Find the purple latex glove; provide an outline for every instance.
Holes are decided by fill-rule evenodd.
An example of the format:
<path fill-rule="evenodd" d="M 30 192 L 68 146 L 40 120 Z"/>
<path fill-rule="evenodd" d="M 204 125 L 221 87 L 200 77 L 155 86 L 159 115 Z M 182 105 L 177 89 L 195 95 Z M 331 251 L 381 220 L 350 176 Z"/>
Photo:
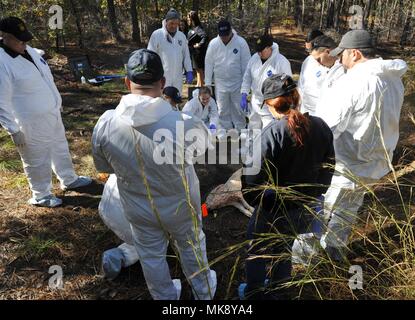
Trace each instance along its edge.
<path fill-rule="evenodd" d="M 186 73 L 186 80 L 187 84 L 191 84 L 193 81 L 193 73 L 194 72 L 190 71 Z"/>
<path fill-rule="evenodd" d="M 245 112 L 248 112 L 248 106 L 247 95 L 246 93 L 242 93 L 240 105 L 241 109 Z"/>
<path fill-rule="evenodd" d="M 216 133 L 216 125 L 212 123 L 209 127 L 209 131 L 210 130 L 212 134 Z"/>
<path fill-rule="evenodd" d="M 317 235 L 322 235 L 324 230 L 324 220 L 323 222 L 324 212 L 323 210 L 324 206 L 324 202 L 325 198 L 322 194 L 321 196 L 317 197 L 317 203 L 314 209 L 316 216 L 313 220 L 311 226 L 311 231 Z"/>

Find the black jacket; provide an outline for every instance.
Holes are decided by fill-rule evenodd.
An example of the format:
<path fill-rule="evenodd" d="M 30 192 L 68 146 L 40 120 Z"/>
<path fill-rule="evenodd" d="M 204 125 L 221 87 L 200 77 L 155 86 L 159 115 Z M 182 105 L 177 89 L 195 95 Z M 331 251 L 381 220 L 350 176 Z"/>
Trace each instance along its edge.
<path fill-rule="evenodd" d="M 326 192 L 331 181 L 334 170 L 335 156 L 333 142 L 333 135 L 330 129 L 322 119 L 306 114 L 310 120 L 310 129 L 303 147 L 296 146 L 287 126 L 287 116 L 279 120 L 274 119 L 267 127 L 263 129 L 262 133 L 253 143 L 261 143 L 261 169 L 257 175 L 242 175 L 242 188 L 245 198 L 250 205 L 256 207 L 262 200 L 262 207 L 268 210 L 283 202 L 285 207 L 294 208 L 309 202 Z M 270 184 L 280 187 L 288 187 L 291 191 L 287 193 L 283 191 L 276 193 L 270 190 L 264 193 L 264 190 L 253 190 L 266 184 Z"/>

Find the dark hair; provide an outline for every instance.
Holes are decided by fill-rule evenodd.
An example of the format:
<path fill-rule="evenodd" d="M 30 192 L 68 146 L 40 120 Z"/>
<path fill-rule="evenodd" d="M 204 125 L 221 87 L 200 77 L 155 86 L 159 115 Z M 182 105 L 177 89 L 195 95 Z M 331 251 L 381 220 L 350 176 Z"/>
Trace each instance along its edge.
<path fill-rule="evenodd" d="M 310 127 L 310 119 L 302 114 L 298 109 L 300 102 L 300 96 L 296 88 L 294 90 L 284 96 L 280 96 L 266 101 L 267 105 L 273 107 L 277 112 L 282 113 L 287 113 L 288 118 L 287 123 L 288 129 L 294 139 L 296 146 L 303 146 Z"/>
<path fill-rule="evenodd" d="M 208 94 L 209 96 L 213 96 L 212 95 L 210 88 L 206 86 L 203 86 L 199 88 L 199 96 L 203 94 Z"/>
<path fill-rule="evenodd" d="M 365 48 L 361 49 L 356 49 L 360 51 L 365 58 L 370 59 L 376 58 L 376 53 L 377 53 L 375 48 Z"/>
<path fill-rule="evenodd" d="M 190 17 L 191 22 L 193 22 L 194 26 L 200 26 L 201 24 L 200 20 L 198 16 L 198 13 L 195 11 L 190 11 L 188 15 L 189 19 Z M 190 27 L 192 27 L 191 25 Z"/>
<path fill-rule="evenodd" d="M 189 27 L 188 23 L 186 19 L 181 19 L 180 21 L 182 24 L 183 22 L 185 26 L 185 30 L 180 30 L 181 31 L 186 34 L 187 34 L 188 30 L 189 32 Z M 179 28 L 180 29 L 180 25 Z"/>
<path fill-rule="evenodd" d="M 306 42 L 311 42 L 316 38 L 322 35 L 324 35 L 325 34 L 321 31 L 317 29 L 314 29 L 312 30 L 308 33 L 306 38 Z"/>

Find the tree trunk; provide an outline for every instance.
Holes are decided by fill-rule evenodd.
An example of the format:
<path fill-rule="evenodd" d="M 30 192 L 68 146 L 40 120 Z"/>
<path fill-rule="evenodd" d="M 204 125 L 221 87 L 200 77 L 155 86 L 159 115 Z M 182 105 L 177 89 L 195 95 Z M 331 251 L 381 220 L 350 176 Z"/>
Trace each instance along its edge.
<path fill-rule="evenodd" d="M 302 0 L 302 3 L 301 18 L 300 31 L 303 32 L 304 28 L 303 29 L 304 24 L 305 12 L 306 5 L 305 0 Z"/>
<path fill-rule="evenodd" d="M 296 25 L 299 30 L 302 30 L 301 19 L 301 0 L 295 0 L 294 3 L 294 17 Z"/>
<path fill-rule="evenodd" d="M 393 20 L 394 15 L 393 13 L 395 12 L 398 1 L 399 0 L 395 0 L 393 8 L 391 11 L 392 13 L 389 19 L 390 19 L 388 30 L 387 39 L 388 42 L 390 39 L 391 31 Z"/>
<path fill-rule="evenodd" d="M 267 0 L 266 15 L 266 21 L 264 30 L 264 34 L 271 34 L 271 7 L 270 9 L 271 3 L 270 5 L 271 0 Z"/>
<path fill-rule="evenodd" d="M 363 23 L 364 29 L 367 29 L 369 24 L 368 25 L 368 20 L 370 15 L 371 7 L 372 9 L 373 0 L 367 0 L 367 2 L 364 11 Z"/>
<path fill-rule="evenodd" d="M 84 48 L 83 39 L 83 31 L 81 25 L 80 18 L 74 0 L 69 0 L 70 6 L 73 14 L 75 18 L 75 21 L 79 37 L 78 42 L 79 47 L 82 49 Z"/>
<path fill-rule="evenodd" d="M 328 10 L 326 22 L 326 28 L 333 28 L 334 26 L 334 22 L 335 12 L 336 0 L 328 0 Z"/>
<path fill-rule="evenodd" d="M 405 46 L 407 43 L 407 41 L 411 33 L 411 28 L 413 16 L 412 17 L 413 11 L 413 1 L 411 1 L 410 5 L 409 5 L 406 19 L 402 34 L 401 36 L 400 43 L 401 46 Z"/>
<path fill-rule="evenodd" d="M 321 31 L 323 24 L 324 11 L 325 7 L 325 0 L 322 0 L 321 3 L 321 8 L 320 21 L 319 28 Z"/>
<path fill-rule="evenodd" d="M 132 39 L 135 43 L 140 44 L 141 42 L 139 26 L 138 21 L 137 4 L 137 0 L 131 0 L 130 6 L 130 10 L 132 26 Z"/>
<path fill-rule="evenodd" d="M 199 12 L 200 2 L 199 0 L 198 0 L 193 0 L 192 3 L 192 10 L 197 12 L 198 10 Z"/>
<path fill-rule="evenodd" d="M 110 25 L 113 37 L 119 42 L 123 41 L 120 35 L 117 23 L 115 10 L 114 1 L 115 0 L 107 0 L 108 14 Z"/>
<path fill-rule="evenodd" d="M 158 0 L 154 0 L 155 7 L 156 13 L 156 17 L 158 21 L 159 18 L 159 11 Z"/>

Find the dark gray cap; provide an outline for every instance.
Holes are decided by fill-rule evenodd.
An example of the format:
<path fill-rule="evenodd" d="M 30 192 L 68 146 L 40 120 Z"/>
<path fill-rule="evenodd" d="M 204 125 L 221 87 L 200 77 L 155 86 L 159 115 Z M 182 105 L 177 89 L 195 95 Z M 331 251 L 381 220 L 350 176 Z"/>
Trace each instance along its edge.
<path fill-rule="evenodd" d="M 273 75 L 265 80 L 262 85 L 263 103 L 264 104 L 266 100 L 271 99 L 278 97 L 283 96 L 293 91 L 297 86 L 293 79 L 289 75 L 282 73 Z M 261 107 L 262 108 L 263 104 Z"/>
<path fill-rule="evenodd" d="M 180 15 L 175 9 L 171 8 L 167 13 L 165 17 L 165 19 L 166 21 L 175 19 L 180 20 Z"/>
<path fill-rule="evenodd" d="M 153 51 L 146 49 L 140 49 L 133 52 L 130 56 L 127 65 L 127 78 L 136 84 L 149 87 L 152 87 L 153 83 L 158 81 L 164 76 L 164 71 L 161 59 L 158 54 Z"/>
<path fill-rule="evenodd" d="M 340 54 L 346 49 L 363 49 L 374 48 L 374 43 L 373 39 L 371 35 L 368 31 L 361 29 L 353 30 L 346 33 L 342 38 L 340 43 L 337 48 L 336 48 L 330 52 L 330 55 L 334 57 Z"/>

